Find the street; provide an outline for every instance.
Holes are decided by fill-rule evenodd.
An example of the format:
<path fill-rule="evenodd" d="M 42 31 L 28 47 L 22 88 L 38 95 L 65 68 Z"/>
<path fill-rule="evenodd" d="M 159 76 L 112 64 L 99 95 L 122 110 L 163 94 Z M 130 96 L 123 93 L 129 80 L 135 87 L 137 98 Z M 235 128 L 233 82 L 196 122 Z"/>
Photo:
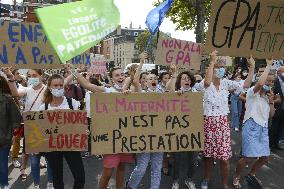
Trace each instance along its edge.
<path fill-rule="evenodd" d="M 265 166 L 258 172 L 257 176 L 262 182 L 264 189 L 283 189 L 284 183 L 284 150 L 271 153 L 269 164 Z M 86 176 L 86 180 L 85 189 L 97 189 L 100 176 L 102 169 L 102 161 L 93 156 L 82 160 L 84 161 Z M 30 173 L 30 166 L 28 170 L 27 168 L 28 176 L 27 181 L 23 182 L 19 178 L 20 173 L 20 169 L 14 169 L 10 161 L 9 163 L 9 182 L 12 189 L 33 189 L 32 176 Z M 231 159 L 230 182 L 231 187 L 232 187 L 231 183 L 233 174 L 237 161 L 239 157 L 240 143 L 240 136 L 237 132 L 232 132 L 233 158 Z M 212 173 L 212 179 L 209 185 L 209 188 L 216 189 L 220 188 L 220 184 L 219 167 L 217 162 Z M 64 173 L 65 189 L 72 189 L 73 178 L 71 173 L 65 163 L 64 169 Z M 200 184 L 202 179 L 202 162 L 199 160 L 198 166 L 194 178 L 197 188 L 200 188 Z M 161 189 L 166 189 L 171 188 L 172 178 L 167 176 L 163 176 L 161 183 Z M 146 175 L 143 179 L 140 185 L 139 189 L 148 189 L 150 184 L 150 179 L 149 168 Z M 41 169 L 41 187 L 42 189 L 46 188 L 47 178 L 46 169 Z M 127 173 L 125 176 L 125 180 L 128 178 L 134 168 L 134 164 L 127 166 Z M 115 189 L 115 177 L 113 177 L 110 182 L 109 187 L 111 189 Z M 245 184 L 242 176 L 242 186 L 245 186 Z M 180 189 L 181 188 L 185 187 L 180 185 Z M 243 177 L 245 174 L 243 172 Z"/>

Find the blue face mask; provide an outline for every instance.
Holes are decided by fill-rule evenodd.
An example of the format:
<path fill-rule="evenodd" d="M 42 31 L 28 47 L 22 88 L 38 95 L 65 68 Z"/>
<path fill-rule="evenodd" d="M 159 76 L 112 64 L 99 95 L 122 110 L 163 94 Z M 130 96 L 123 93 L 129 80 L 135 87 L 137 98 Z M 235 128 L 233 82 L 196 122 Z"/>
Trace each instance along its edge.
<path fill-rule="evenodd" d="M 266 92 L 267 92 L 271 90 L 271 88 L 272 87 L 265 85 L 261 88 Z"/>
<path fill-rule="evenodd" d="M 60 89 L 51 89 L 51 91 L 52 95 L 56 97 L 60 97 L 64 96 L 64 89 L 62 88 Z"/>
<path fill-rule="evenodd" d="M 215 69 L 215 76 L 220 79 L 224 77 L 225 75 L 225 68 L 218 68 L 220 69 Z"/>
<path fill-rule="evenodd" d="M 29 78 L 27 84 L 29 86 L 34 87 L 39 85 L 40 83 L 40 82 L 39 78 Z"/>

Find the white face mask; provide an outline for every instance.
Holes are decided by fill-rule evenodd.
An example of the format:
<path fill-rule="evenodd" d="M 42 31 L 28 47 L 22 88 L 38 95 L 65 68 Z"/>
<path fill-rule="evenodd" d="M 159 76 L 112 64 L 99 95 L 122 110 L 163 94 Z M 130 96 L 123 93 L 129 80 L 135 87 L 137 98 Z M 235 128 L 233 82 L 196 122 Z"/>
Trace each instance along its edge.
<path fill-rule="evenodd" d="M 29 78 L 27 84 L 30 88 L 31 85 L 31 87 L 35 87 L 39 85 L 40 83 L 40 82 L 39 78 Z"/>
<path fill-rule="evenodd" d="M 123 88 L 123 86 L 119 86 L 118 84 L 114 83 L 113 86 L 116 90 L 122 90 Z"/>
<path fill-rule="evenodd" d="M 64 96 L 64 89 L 62 88 L 60 89 L 50 89 L 51 92 L 53 96 L 57 97 L 61 97 Z"/>

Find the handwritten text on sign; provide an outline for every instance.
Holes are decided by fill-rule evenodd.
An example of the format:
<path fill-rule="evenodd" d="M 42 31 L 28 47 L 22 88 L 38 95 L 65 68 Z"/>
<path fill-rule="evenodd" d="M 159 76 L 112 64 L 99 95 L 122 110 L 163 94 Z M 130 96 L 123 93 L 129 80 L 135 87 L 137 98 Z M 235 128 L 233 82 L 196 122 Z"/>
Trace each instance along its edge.
<path fill-rule="evenodd" d="M 229 0 L 214 0 L 212 4 L 212 10 L 211 17 L 207 34 L 207 40 L 205 50 L 208 53 L 214 49 L 218 50 L 220 55 L 239 56 L 244 56 L 248 57 L 251 53 L 254 57 L 261 58 L 267 58 L 272 56 L 276 59 L 284 59 L 284 29 L 283 25 L 284 19 L 283 15 L 284 11 L 284 1 L 272 0 L 267 1 L 255 0 L 254 1 L 242 0 L 233 1 Z"/>
<path fill-rule="evenodd" d="M 0 67 L 12 66 L 16 68 L 61 68 L 60 61 L 58 57 L 55 52 L 49 44 L 40 24 L 20 22 L 16 22 L 0 21 L 0 34 L 1 38 L 0 43 Z M 82 54 L 73 58 L 70 63 L 77 65 L 83 65 L 90 64 L 90 55 L 86 54 Z"/>
<path fill-rule="evenodd" d="M 123 95 L 125 94 L 101 94 L 97 93 L 92 95 L 91 105 L 92 119 L 92 153 L 97 154 L 133 153 L 150 152 L 165 152 L 188 151 L 197 151 L 203 149 L 203 132 L 202 95 L 198 93 L 190 93 L 179 96 L 174 93 L 161 94 L 155 93 L 146 93 Z"/>
<path fill-rule="evenodd" d="M 86 112 L 82 111 L 58 110 L 54 111 L 28 112 L 24 113 L 25 145 L 27 153 L 47 152 L 56 151 L 83 151 L 87 150 L 88 140 L 88 136 L 86 135 L 87 125 Z"/>
<path fill-rule="evenodd" d="M 165 65 L 169 66 L 173 63 L 177 65 L 177 67 L 188 67 L 192 69 L 198 70 L 200 69 L 201 59 L 201 48 L 200 44 L 195 43 L 186 41 L 179 40 L 177 39 L 160 37 L 159 40 L 157 47 L 157 53 L 155 63 L 159 65 Z"/>
<path fill-rule="evenodd" d="M 97 57 L 91 58 L 91 65 L 88 69 L 88 72 L 91 74 L 105 74 L 107 72 L 107 68 L 106 66 L 107 62 L 105 58 L 103 57 L 105 56 L 101 56 Z"/>

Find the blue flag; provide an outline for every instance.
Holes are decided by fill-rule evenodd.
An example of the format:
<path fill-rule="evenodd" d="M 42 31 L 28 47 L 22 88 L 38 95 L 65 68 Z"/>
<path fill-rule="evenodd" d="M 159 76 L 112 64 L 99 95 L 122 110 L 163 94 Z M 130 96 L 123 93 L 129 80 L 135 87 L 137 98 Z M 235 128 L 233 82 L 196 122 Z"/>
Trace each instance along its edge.
<path fill-rule="evenodd" d="M 146 48 L 147 50 L 151 42 L 154 35 L 155 35 L 159 28 L 166 14 L 170 8 L 174 0 L 166 0 L 166 1 L 160 4 L 160 5 L 149 12 L 146 19 L 146 24 L 150 31 L 151 35 L 149 39 L 147 44 L 147 48 Z"/>

